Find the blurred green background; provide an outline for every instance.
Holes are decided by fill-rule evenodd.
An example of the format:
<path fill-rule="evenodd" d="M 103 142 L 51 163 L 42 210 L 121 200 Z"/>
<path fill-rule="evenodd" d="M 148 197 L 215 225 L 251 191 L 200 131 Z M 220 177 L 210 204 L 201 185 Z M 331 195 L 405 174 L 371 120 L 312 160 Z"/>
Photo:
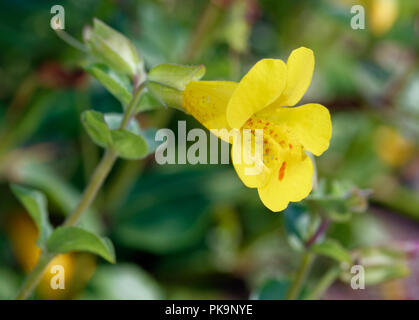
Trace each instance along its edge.
<path fill-rule="evenodd" d="M 391 275 L 364 290 L 353 290 L 339 279 L 325 294 L 325 299 L 419 299 L 419 2 L 415 0 L 367 1 L 307 0 L 219 0 L 57 1 L 1 0 L 0 8 L 0 299 L 9 299 L 15 295 L 25 275 L 37 260 L 36 230 L 28 216 L 11 194 L 8 183 L 15 182 L 38 188 L 47 194 L 52 223 L 57 226 L 73 208 L 103 152 L 89 140 L 80 123 L 80 113 L 89 108 L 105 112 L 120 112 L 120 103 L 80 68 L 85 55 L 60 40 L 50 26 L 51 6 L 62 4 L 65 10 L 65 31 L 81 40 L 83 27 L 97 17 L 129 37 L 144 58 L 147 69 L 162 63 L 205 64 L 207 71 L 205 80 L 239 80 L 256 61 L 265 57 L 286 59 L 293 49 L 303 46 L 313 49 L 316 59 L 314 78 L 303 102 L 316 102 L 327 106 L 332 113 L 333 135 L 330 148 L 317 162 L 320 177 L 328 182 L 345 183 L 372 191 L 368 211 L 329 227 L 328 234 L 350 250 L 363 246 L 398 246 L 408 251 L 410 276 L 392 281 Z M 117 264 L 111 265 L 93 255 L 82 253 L 65 254 L 56 259 L 66 270 L 66 290 L 53 291 L 49 287 L 50 274 L 45 275 L 36 293 L 38 299 L 214 299 L 282 298 L 284 289 L 299 262 L 300 255 L 295 246 L 295 221 L 307 209 L 299 205 L 292 205 L 283 213 L 272 213 L 262 205 L 255 189 L 246 189 L 230 165 L 157 165 L 151 156 L 143 161 L 118 161 L 85 221 L 87 226 L 111 237 L 117 253 Z M 195 119 L 178 111 L 162 109 L 140 115 L 138 120 L 143 127 L 167 127 L 177 131 L 177 120 L 186 120 L 188 129 L 200 126 Z M 366 12 L 366 30 L 353 30 L 350 26 L 353 4 L 363 4 Z M 329 259 L 319 258 L 307 284 L 316 282 L 330 265 Z"/>

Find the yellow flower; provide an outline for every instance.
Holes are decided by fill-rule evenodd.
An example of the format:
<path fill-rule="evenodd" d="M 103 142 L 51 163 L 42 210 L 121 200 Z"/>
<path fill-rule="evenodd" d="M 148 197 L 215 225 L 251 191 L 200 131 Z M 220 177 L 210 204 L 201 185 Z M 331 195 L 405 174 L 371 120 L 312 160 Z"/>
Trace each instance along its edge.
<path fill-rule="evenodd" d="M 184 108 L 206 127 L 222 139 L 232 143 L 232 159 L 236 172 L 245 185 L 250 188 L 257 188 L 260 197 L 265 206 L 276 212 L 284 210 L 290 202 L 300 201 L 308 195 L 312 189 L 313 163 L 304 151 L 309 151 L 318 156 L 328 148 L 331 135 L 331 121 L 328 109 L 318 104 L 308 104 L 298 107 L 292 108 L 302 97 L 310 84 L 314 67 L 314 55 L 310 49 L 302 47 L 292 52 L 286 65 L 281 59 L 264 59 L 258 62 L 243 78 L 240 83 L 221 81 L 191 81 L 183 93 Z M 248 174 L 247 169 L 251 166 L 242 161 L 245 154 L 251 154 L 254 159 L 258 159 L 257 148 L 253 151 L 256 142 L 255 129 L 263 129 L 262 170 L 257 174 Z M 251 130 L 251 143 L 243 143 L 242 139 L 232 140 L 216 131 L 221 129 L 238 129 L 241 133 L 246 129 Z"/>

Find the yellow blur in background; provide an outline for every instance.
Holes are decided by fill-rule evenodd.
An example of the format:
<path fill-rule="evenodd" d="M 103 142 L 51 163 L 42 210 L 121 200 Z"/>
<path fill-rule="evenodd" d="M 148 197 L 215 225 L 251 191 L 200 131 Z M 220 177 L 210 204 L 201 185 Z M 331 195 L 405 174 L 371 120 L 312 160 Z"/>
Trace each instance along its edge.
<path fill-rule="evenodd" d="M 375 148 L 378 155 L 381 160 L 388 165 L 395 167 L 399 167 L 405 164 L 412 156 L 414 152 L 414 144 L 403 136 L 393 128 L 386 126 L 381 126 L 377 128 L 374 136 L 375 140 Z"/>
<path fill-rule="evenodd" d="M 79 292 L 83 289 L 93 274 L 96 268 L 96 259 L 93 255 L 85 253 L 69 253 L 56 256 L 49 264 L 36 290 L 36 294 L 38 298 L 51 300 L 62 299 L 71 299 L 76 297 Z M 12 215 L 8 224 L 8 234 L 16 260 L 27 275 L 35 266 L 38 261 L 41 250 L 37 247 L 36 243 L 38 236 L 38 232 L 35 225 L 26 212 L 19 212 Z M 63 267 L 64 273 L 64 289 L 53 289 L 51 285 L 54 276 L 58 276 L 58 273 L 52 273 L 52 267 L 57 265 Z"/>

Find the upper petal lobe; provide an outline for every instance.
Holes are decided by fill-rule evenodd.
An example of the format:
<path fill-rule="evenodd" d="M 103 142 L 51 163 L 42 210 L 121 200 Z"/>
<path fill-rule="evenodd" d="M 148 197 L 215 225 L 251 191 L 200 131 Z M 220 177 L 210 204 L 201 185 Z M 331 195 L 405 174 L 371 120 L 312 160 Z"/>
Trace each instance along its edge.
<path fill-rule="evenodd" d="M 232 128 L 241 128 L 246 121 L 255 113 L 261 110 L 276 100 L 281 94 L 285 87 L 286 79 L 286 67 L 283 61 L 276 59 L 263 59 L 258 62 L 243 78 L 229 101 L 227 109 L 227 121 Z"/>

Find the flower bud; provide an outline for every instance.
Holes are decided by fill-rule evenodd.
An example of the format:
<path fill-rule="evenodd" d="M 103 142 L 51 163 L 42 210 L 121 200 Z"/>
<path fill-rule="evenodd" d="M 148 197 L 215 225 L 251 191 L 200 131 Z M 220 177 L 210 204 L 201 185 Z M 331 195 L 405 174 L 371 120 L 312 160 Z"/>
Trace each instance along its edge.
<path fill-rule="evenodd" d="M 143 72 L 143 61 L 138 55 L 134 46 L 125 36 L 110 27 L 98 19 L 94 19 L 94 23 L 93 28 L 85 29 L 84 36 L 89 52 L 94 58 L 120 73 L 129 75 L 131 77 L 141 77 Z"/>

